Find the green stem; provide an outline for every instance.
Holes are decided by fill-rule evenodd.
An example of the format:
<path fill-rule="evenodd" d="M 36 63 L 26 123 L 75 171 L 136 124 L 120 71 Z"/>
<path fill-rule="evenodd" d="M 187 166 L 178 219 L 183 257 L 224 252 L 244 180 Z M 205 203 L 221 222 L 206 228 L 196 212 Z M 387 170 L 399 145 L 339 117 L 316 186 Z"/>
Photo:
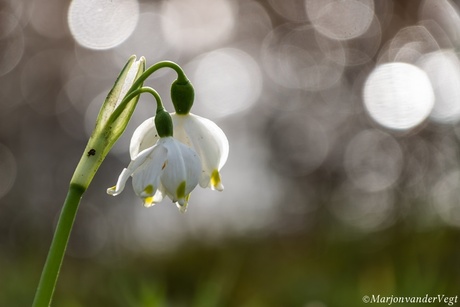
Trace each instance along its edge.
<path fill-rule="evenodd" d="M 94 159 L 90 160 L 91 156 L 84 151 L 83 157 L 77 167 L 73 178 L 72 178 L 68 193 L 63 206 L 47 258 L 42 273 L 34 300 L 33 307 L 46 307 L 50 306 L 53 293 L 55 288 L 67 245 L 76 215 L 81 198 L 86 189 L 83 185 L 74 183 L 78 177 L 87 172 L 86 166 L 90 166 L 94 165 Z M 151 94 L 155 97 L 157 104 L 157 109 L 164 110 L 160 95 L 152 88 L 148 87 L 142 87 L 131 92 L 126 96 L 117 108 L 111 115 L 108 122 L 114 122 L 124 109 L 124 105 L 140 94 L 146 92 Z M 95 173 L 99 164 L 97 164 L 94 173 Z M 89 181 L 85 184 L 89 185 Z"/>
<path fill-rule="evenodd" d="M 164 109 L 161 98 L 157 91 L 150 87 L 142 87 L 140 88 L 130 92 L 124 98 L 117 107 L 111 115 L 107 122 L 109 123 L 113 123 L 123 111 L 125 107 L 125 105 L 138 95 L 142 94 L 143 93 L 149 93 L 153 95 L 156 100 L 157 105 L 157 109 Z"/>
<path fill-rule="evenodd" d="M 94 154 L 101 155 L 103 160 L 104 154 L 99 152 L 104 146 L 97 146 L 104 138 L 99 138 L 91 144 L 91 138 L 72 178 L 67 196 L 64 203 L 50 248 L 42 273 L 32 307 L 49 307 L 51 303 L 52 298 L 70 235 L 77 212 L 80 201 L 94 174 L 102 161 L 95 161 Z M 124 110 L 127 103 L 142 93 L 147 92 L 151 94 L 155 97 L 157 104 L 157 110 L 164 110 L 160 95 L 153 89 L 149 87 L 143 87 L 139 88 L 147 77 L 155 71 L 163 67 L 169 67 L 175 69 L 178 74 L 178 80 L 181 82 L 188 82 L 181 68 L 176 63 L 166 61 L 157 63 L 144 72 L 136 81 L 132 86 L 120 104 L 110 116 L 107 122 L 112 125 Z M 88 170 L 90 170 L 92 175 L 88 178 Z M 93 155 L 89 154 L 92 149 Z M 91 150 L 86 152 L 90 146 Z M 96 152 L 95 147 L 98 147 Z M 109 127 L 104 129 L 111 129 Z"/>
<path fill-rule="evenodd" d="M 80 185 L 70 184 L 69 190 L 63 206 L 55 232 L 47 258 L 39 283 L 33 304 L 33 307 L 46 307 L 50 306 L 53 294 L 63 259 L 67 245 L 81 198 L 86 189 Z"/>
<path fill-rule="evenodd" d="M 128 91 L 128 93 L 129 93 L 133 91 L 143 84 L 144 81 L 152 74 L 156 71 L 162 68 L 170 68 L 176 71 L 176 72 L 178 76 L 177 81 L 181 84 L 187 84 L 189 81 L 181 67 L 177 64 L 171 61 L 162 61 L 153 65 L 144 71 L 141 76 L 139 76 Z"/>

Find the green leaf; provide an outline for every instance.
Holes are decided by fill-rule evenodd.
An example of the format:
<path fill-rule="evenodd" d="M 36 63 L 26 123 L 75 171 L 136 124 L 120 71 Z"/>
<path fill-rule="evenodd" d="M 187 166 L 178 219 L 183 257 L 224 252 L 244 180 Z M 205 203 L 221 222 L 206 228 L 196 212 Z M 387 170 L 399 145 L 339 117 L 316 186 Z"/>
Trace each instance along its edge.
<path fill-rule="evenodd" d="M 107 154 L 125 130 L 132 115 L 139 99 L 138 95 L 125 104 L 119 105 L 123 99 L 130 91 L 133 84 L 136 80 L 145 70 L 145 60 L 142 56 L 137 62 L 135 56 L 131 56 L 127 63 L 121 71 L 106 99 L 102 105 L 97 118 L 95 127 L 73 176 L 71 182 L 82 186 L 87 187 Z M 142 82 L 137 86 L 142 88 Z M 114 117 L 114 112 L 119 115 Z M 123 109 L 116 109 L 119 107 Z"/>

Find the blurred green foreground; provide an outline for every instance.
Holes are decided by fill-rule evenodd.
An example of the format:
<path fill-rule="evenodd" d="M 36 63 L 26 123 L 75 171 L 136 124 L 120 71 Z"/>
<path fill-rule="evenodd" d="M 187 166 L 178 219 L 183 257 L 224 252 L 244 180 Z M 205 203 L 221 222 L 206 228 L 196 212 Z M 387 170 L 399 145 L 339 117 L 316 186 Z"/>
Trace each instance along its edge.
<path fill-rule="evenodd" d="M 343 232 L 339 229 L 319 230 L 307 236 L 301 235 L 281 236 L 229 241 L 213 247 L 206 247 L 197 242 L 182 247 L 173 253 L 159 256 L 127 254 L 119 259 L 102 258 L 76 259 L 68 256 L 64 262 L 54 299 L 53 306 L 194 306 L 198 307 L 225 306 L 298 306 L 306 307 L 341 306 L 364 306 L 362 299 L 364 295 L 399 296 L 454 296 L 459 295 L 460 273 L 459 248 L 460 231 L 448 228 L 438 228 L 417 233 L 405 231 L 405 225 L 398 225 L 381 233 L 364 235 L 351 239 L 341 239 Z M 37 250 L 32 241 L 27 243 L 20 250 L 2 249 L 0 253 L 0 306 L 30 306 L 45 256 L 46 249 Z"/>

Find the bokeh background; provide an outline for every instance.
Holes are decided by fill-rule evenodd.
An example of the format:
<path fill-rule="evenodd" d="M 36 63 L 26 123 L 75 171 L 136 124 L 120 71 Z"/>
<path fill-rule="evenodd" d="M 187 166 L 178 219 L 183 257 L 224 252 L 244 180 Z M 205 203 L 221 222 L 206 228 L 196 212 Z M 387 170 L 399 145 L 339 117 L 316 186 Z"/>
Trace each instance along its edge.
<path fill-rule="evenodd" d="M 226 132 L 230 143 L 230 157 L 221 174 L 226 191 L 220 193 L 199 188 L 193 192 L 188 212 L 182 215 L 169 200 L 146 210 L 129 187 L 118 197 L 107 196 L 106 191 L 129 161 L 128 144 L 135 127 L 154 114 L 155 104 L 151 97 L 142 97 L 128 129 L 104 162 L 82 201 L 55 294 L 54 306 L 299 306 L 304 307 L 361 306 L 363 295 L 417 296 L 460 295 L 460 150 L 460 63 L 457 51 L 460 44 L 460 1 L 284 0 L 182 0 L 154 1 L 130 0 L 0 0 L 0 306 L 30 306 L 70 178 L 93 128 L 97 112 L 129 55 L 146 56 L 148 66 L 165 59 L 181 64 L 197 90 L 193 112 L 213 120 Z M 168 89 L 176 75 L 167 70 L 157 72 L 145 83 L 159 90 L 168 109 L 172 110 Z"/>

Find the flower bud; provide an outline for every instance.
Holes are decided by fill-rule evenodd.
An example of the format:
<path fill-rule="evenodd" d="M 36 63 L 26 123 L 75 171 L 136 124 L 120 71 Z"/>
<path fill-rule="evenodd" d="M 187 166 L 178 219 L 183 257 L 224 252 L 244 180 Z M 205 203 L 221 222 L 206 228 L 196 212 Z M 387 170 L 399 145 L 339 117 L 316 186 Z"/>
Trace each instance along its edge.
<path fill-rule="evenodd" d="M 173 136 L 173 125 L 171 117 L 169 113 L 163 108 L 158 108 L 156 113 L 155 120 L 155 125 L 157 128 L 158 135 L 161 137 L 166 137 Z"/>
<path fill-rule="evenodd" d="M 187 80 L 186 82 L 175 80 L 171 87 L 171 97 L 175 110 L 177 114 L 188 114 L 192 107 L 194 100 L 195 92 L 194 94 L 194 89 L 191 83 Z"/>
<path fill-rule="evenodd" d="M 124 131 L 133 113 L 138 101 L 139 95 L 133 98 L 122 105 L 121 103 L 136 80 L 145 71 L 145 59 L 142 57 L 138 60 L 132 55 L 120 73 L 113 87 L 102 105 L 97 118 L 95 127 L 93 131 L 77 167 L 71 180 L 71 183 L 76 184 L 86 189 L 105 157 Z M 143 85 L 139 83 L 139 88 Z"/>

